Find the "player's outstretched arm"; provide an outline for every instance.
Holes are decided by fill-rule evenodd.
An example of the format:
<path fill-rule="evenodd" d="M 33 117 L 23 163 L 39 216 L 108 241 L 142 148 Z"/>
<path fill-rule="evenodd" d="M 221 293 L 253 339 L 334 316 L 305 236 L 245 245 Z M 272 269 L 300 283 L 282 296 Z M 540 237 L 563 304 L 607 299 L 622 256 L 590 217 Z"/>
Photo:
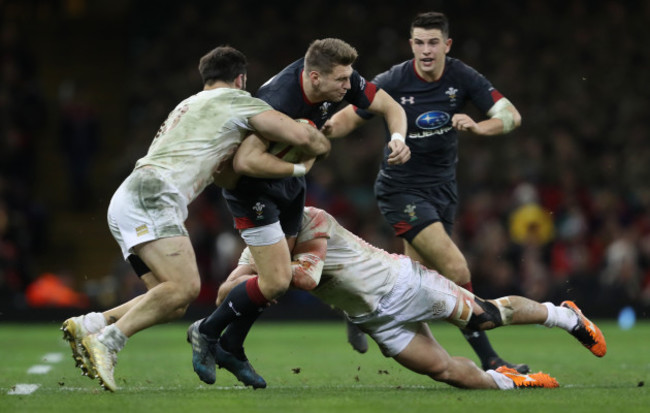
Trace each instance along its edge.
<path fill-rule="evenodd" d="M 242 264 L 240 263 L 229 275 L 225 281 L 221 284 L 218 290 L 216 304 L 218 307 L 221 303 L 234 287 L 242 282 L 246 281 L 251 278 L 257 276 L 253 268 L 250 264 Z"/>
<path fill-rule="evenodd" d="M 411 155 L 409 147 L 405 144 L 405 138 L 407 131 L 407 118 L 404 110 L 400 104 L 398 103 L 384 91 L 380 89 L 377 92 L 373 101 L 368 110 L 373 113 L 382 115 L 386 122 L 391 135 L 389 146 L 392 151 L 386 161 L 390 164 L 404 164 L 409 160 Z"/>
<path fill-rule="evenodd" d="M 235 154 L 233 161 L 233 168 L 236 173 L 243 175 L 260 178 L 269 178 L 273 179 L 294 176 L 301 176 L 308 172 L 313 164 L 313 160 L 303 163 L 304 171 L 301 167 L 297 168 L 296 164 L 284 161 L 267 151 L 269 144 L 267 140 L 261 138 L 255 134 L 250 134 L 242 143 Z"/>
<path fill-rule="evenodd" d="M 366 122 L 365 119 L 356 114 L 354 105 L 347 105 L 347 106 L 333 115 L 324 125 L 320 130 L 329 138 L 340 138 L 349 135 L 354 130 Z"/>
<path fill-rule="evenodd" d="M 509 133 L 520 126 L 522 119 L 520 114 L 514 105 L 507 98 L 500 98 L 489 110 L 487 114 L 490 118 L 476 123 L 469 115 L 462 113 L 455 114 L 452 118 L 452 126 L 459 131 L 468 131 L 478 135 L 487 136 L 491 136 Z"/>
<path fill-rule="evenodd" d="M 303 153 L 308 156 L 313 157 L 327 154 L 331 150 L 331 145 L 328 139 L 320 131 L 306 123 L 298 122 L 280 112 L 273 110 L 268 110 L 248 119 L 250 123 L 261 136 L 271 141 L 275 141 L 285 143 L 300 148 Z"/>
<path fill-rule="evenodd" d="M 292 250 L 292 279 L 291 286 L 303 290 L 311 290 L 317 286 L 320 280 L 323 268 L 327 250 L 327 239 L 323 237 L 318 237 L 313 239 L 295 244 Z M 238 266 L 232 271 L 224 282 L 220 285 L 217 296 L 216 304 L 218 307 L 232 289 L 240 283 L 257 276 L 257 269 L 248 248 L 245 248 L 240 258 Z"/>
<path fill-rule="evenodd" d="M 292 277 L 291 286 L 303 290 L 311 290 L 318 286 L 322 273 L 327 250 L 327 239 L 323 237 L 319 237 L 310 240 L 297 243 L 292 252 Z"/>

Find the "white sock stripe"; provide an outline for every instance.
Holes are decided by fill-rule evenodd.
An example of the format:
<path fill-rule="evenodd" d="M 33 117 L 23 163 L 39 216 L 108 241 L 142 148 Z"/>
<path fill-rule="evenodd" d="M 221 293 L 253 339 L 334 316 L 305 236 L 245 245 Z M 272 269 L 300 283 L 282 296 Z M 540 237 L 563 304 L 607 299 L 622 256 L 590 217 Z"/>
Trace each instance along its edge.
<path fill-rule="evenodd" d="M 549 302 L 541 303 L 547 308 L 547 312 L 548 312 L 546 321 L 544 321 L 543 325 L 550 328 L 554 327 L 558 324 L 556 322 L 557 320 L 556 310 L 558 308 L 553 304 Z"/>
<path fill-rule="evenodd" d="M 547 320 L 543 324 L 548 327 L 559 327 L 567 331 L 571 331 L 579 322 L 579 317 L 572 309 L 563 307 L 556 306 L 548 301 L 542 304 L 547 307 L 548 313 Z"/>

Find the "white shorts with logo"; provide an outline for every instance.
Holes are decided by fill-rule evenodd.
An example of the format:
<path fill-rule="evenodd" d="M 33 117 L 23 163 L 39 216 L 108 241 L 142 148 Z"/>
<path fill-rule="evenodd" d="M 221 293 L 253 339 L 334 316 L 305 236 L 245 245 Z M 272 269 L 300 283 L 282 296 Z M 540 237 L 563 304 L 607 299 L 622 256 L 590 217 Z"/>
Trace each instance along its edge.
<path fill-rule="evenodd" d="M 452 282 L 436 272 L 428 269 L 416 262 L 411 262 L 411 265 L 402 266 L 402 270 L 392 290 L 381 299 L 376 310 L 369 314 L 357 317 L 349 317 L 350 321 L 357 325 L 375 340 L 386 357 L 396 356 L 404 350 L 414 337 L 420 328 L 421 322 L 448 318 L 456 305 L 461 288 Z"/>
<path fill-rule="evenodd" d="M 167 237 L 180 236 L 189 236 L 184 224 L 188 216 L 187 203 L 180 191 L 165 181 L 155 169 L 145 167 L 134 170 L 119 187 L 112 197 L 108 210 L 107 217 L 110 231 L 118 243 L 125 259 L 133 253 L 132 248 L 145 242 Z"/>

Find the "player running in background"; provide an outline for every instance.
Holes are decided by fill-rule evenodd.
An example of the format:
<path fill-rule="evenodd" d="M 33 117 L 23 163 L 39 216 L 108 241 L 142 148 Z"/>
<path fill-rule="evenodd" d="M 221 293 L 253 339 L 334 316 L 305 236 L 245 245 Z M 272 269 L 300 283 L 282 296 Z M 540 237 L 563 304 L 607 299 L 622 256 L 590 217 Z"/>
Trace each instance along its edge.
<path fill-rule="evenodd" d="M 343 227 L 326 211 L 306 206 L 302 225 L 292 252 L 293 286 L 307 290 L 326 303 L 345 312 L 348 318 L 376 341 L 385 356 L 394 358 L 398 363 L 415 372 L 456 387 L 476 389 L 506 389 L 532 387 L 558 387 L 557 381 L 545 373 L 523 374 L 504 366 L 484 371 L 467 358 L 450 356 L 432 335 L 427 322 L 435 320 L 445 320 L 464 329 L 484 330 L 507 325 L 526 324 L 540 324 L 550 327 L 559 327 L 567 331 L 598 357 L 603 357 L 607 349 L 605 339 L 598 327 L 585 317 L 573 302 L 567 300 L 558 307 L 549 302 L 541 304 L 521 296 L 511 296 L 487 300 L 478 297 L 438 273 L 403 255 L 390 254 L 369 244 Z M 217 306 L 223 303 L 228 290 L 243 280 L 255 278 L 255 264 L 248 250 L 244 250 L 237 266 L 218 290 Z M 257 375 L 249 363 L 227 368 L 245 383 Z"/>
<path fill-rule="evenodd" d="M 458 131 L 466 131 L 477 135 L 488 136 L 508 133 L 520 125 L 521 116 L 511 102 L 500 94 L 485 77 L 459 60 L 447 56 L 452 45 L 447 17 L 443 13 L 429 12 L 420 14 L 412 21 L 409 40 L 414 57 L 379 75 L 372 81 L 393 97 L 405 110 L 408 120 L 407 144 L 411 150 L 411 160 L 405 165 L 392 165 L 383 161 L 375 185 L 375 192 L 380 210 L 397 235 L 403 238 L 405 254 L 444 275 L 467 290 L 472 291 L 471 276 L 466 259 L 451 238 L 458 201 L 456 174 L 458 151 Z M 480 359 L 483 369 L 490 369 L 504 364 L 525 373 L 529 369 L 525 364 L 515 365 L 505 362 L 493 349 L 485 333 L 464 331 L 464 335 Z M 344 136 L 373 116 L 361 108 L 349 106 L 334 115 L 323 131 L 330 137 Z M 469 100 L 486 115 L 487 119 L 477 122 L 462 111 Z"/>
<path fill-rule="evenodd" d="M 306 194 L 306 179 L 302 176 L 282 179 L 265 179 L 242 177 L 234 189 L 222 191 L 236 225 L 256 262 L 259 276 L 235 286 L 226 299 L 227 305 L 219 307 L 209 316 L 192 324 L 188 330 L 188 340 L 192 344 L 194 369 L 205 383 L 214 382 L 215 374 L 214 356 L 219 365 L 235 362 L 247 362 L 243 349 L 243 342 L 251 326 L 270 302 L 285 293 L 291 282 L 290 246 L 300 227 Z M 409 160 L 410 152 L 404 141 L 406 117 L 403 108 L 386 93 L 364 79 L 352 66 L 357 57 L 357 51 L 341 39 L 327 38 L 313 41 L 303 57 L 288 66 L 260 87 L 256 95 L 276 109 L 295 119 L 308 119 L 319 129 L 332 114 L 339 103 L 344 101 L 383 117 L 393 138 L 387 145 L 387 164 L 401 164 Z M 266 383 L 259 381 L 253 387 L 265 387 Z"/>
<path fill-rule="evenodd" d="M 113 195 L 108 210 L 109 227 L 123 254 L 146 285 L 148 292 L 104 313 L 92 313 L 68 319 L 63 324 L 64 338 L 69 341 L 77 367 L 92 378 L 97 377 L 104 388 L 115 392 L 114 370 L 118 353 L 125 345 L 129 337 L 146 328 L 182 317 L 189 304 L 199 295 L 200 278 L 193 249 L 184 222 L 187 217 L 189 204 L 211 183 L 227 187 L 232 186 L 236 177 L 232 169 L 232 157 L 246 135 L 254 131 L 269 139 L 298 146 L 315 156 L 329 152 L 330 142 L 316 129 L 296 122 L 245 91 L 247 62 L 245 56 L 233 47 L 216 47 L 200 59 L 199 69 L 204 85 L 203 90 L 179 103 L 158 131 L 146 155 L 137 162 L 134 169 Z"/>

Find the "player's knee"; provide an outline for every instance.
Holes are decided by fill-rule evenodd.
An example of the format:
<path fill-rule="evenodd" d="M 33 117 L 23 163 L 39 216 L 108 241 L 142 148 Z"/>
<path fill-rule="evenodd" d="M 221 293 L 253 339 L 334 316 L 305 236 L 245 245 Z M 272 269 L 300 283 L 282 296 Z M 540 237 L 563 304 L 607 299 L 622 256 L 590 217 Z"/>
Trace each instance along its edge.
<path fill-rule="evenodd" d="M 170 321 L 176 320 L 182 318 L 185 314 L 187 310 L 189 307 L 189 305 L 184 305 L 186 306 L 179 307 L 172 312 L 169 316 Z"/>
<path fill-rule="evenodd" d="M 180 283 L 176 283 L 178 304 L 179 307 L 186 307 L 195 300 L 198 296 L 200 292 L 200 281 L 197 277 L 196 279 L 188 280 L 185 282 Z"/>
<path fill-rule="evenodd" d="M 288 289 L 290 285 L 291 279 L 291 274 L 284 276 L 276 274 L 276 276 L 265 279 L 260 278 L 259 282 L 259 286 L 260 290 L 264 296 L 267 300 L 272 300 L 278 298 L 284 294 Z"/>

